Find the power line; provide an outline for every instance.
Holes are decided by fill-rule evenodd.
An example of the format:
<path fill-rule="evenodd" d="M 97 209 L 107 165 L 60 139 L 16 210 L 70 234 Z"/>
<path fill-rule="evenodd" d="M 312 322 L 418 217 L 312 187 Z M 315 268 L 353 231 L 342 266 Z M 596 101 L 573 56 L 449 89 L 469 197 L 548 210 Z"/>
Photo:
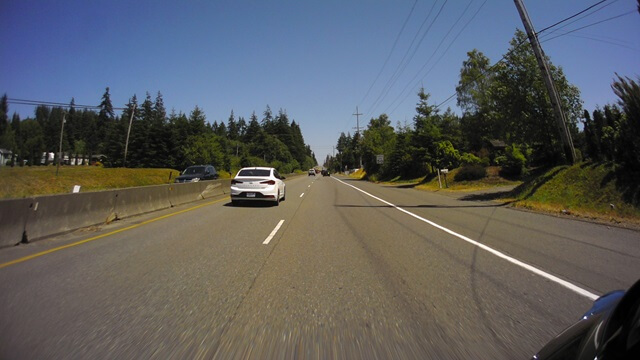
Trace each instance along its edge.
<path fill-rule="evenodd" d="M 388 88 L 381 101 L 386 97 L 400 77 L 406 68 L 413 59 L 420 46 L 426 37 L 433 26 L 440 16 L 448 0 L 443 3 L 438 12 L 434 18 L 429 25 L 425 32 L 422 36 L 419 42 L 414 49 L 409 59 L 405 62 L 400 71 L 392 82 Z M 370 113 L 373 113 L 373 108 L 372 110 Z M 380 104 L 378 102 L 378 107 Z"/>
<path fill-rule="evenodd" d="M 97 105 L 85 105 L 65 103 L 45 101 L 8 98 L 7 99 L 7 103 L 12 104 L 18 105 L 39 106 L 48 106 L 67 107 L 76 108 L 98 110 L 102 108 Z M 119 108 L 113 107 L 114 110 L 126 110 L 129 108 Z"/>
<path fill-rule="evenodd" d="M 629 43 L 618 39 L 614 39 L 610 38 L 610 40 L 606 40 L 606 38 L 598 38 L 593 36 L 589 36 L 585 34 L 573 34 L 569 32 L 562 32 L 560 36 L 568 35 L 574 37 L 595 41 L 618 46 L 631 50 L 637 51 L 639 50 L 626 44 L 630 44 Z M 541 42 L 545 42 L 545 40 Z"/>
<path fill-rule="evenodd" d="M 550 29 L 558 25 L 575 17 L 609 0 L 603 0 L 575 14 L 560 21 L 541 30 L 536 33 L 537 35 L 542 33 L 549 29 Z"/>
<path fill-rule="evenodd" d="M 361 101 L 363 104 L 371 90 L 379 78 L 387 64 L 392 54 L 395 49 L 399 39 L 405 28 L 414 10 L 418 0 L 415 1 L 409 13 L 402 26 L 400 31 L 397 36 L 391 49 L 383 65 L 377 75 L 375 79 L 370 86 L 365 95 Z"/>
<path fill-rule="evenodd" d="M 622 14 L 609 18 L 584 26 L 567 32 L 563 34 L 547 39 L 546 38 L 543 42 L 549 41 L 572 33 L 593 26 L 612 20 L 631 14 L 636 12 L 636 10 L 632 10 L 630 11 Z"/>
<path fill-rule="evenodd" d="M 435 1 L 429 10 L 427 17 L 424 20 L 415 35 L 397 67 L 389 79 L 385 84 L 382 90 L 376 99 L 371 106 L 367 114 L 373 113 L 373 111 L 377 106 L 378 102 L 382 100 L 381 99 L 385 93 L 392 86 L 391 84 L 405 61 L 413 46 L 416 40 L 422 31 L 423 28 L 431 16 L 434 8 L 438 1 Z M 425 35 L 429 31 L 425 31 Z M 420 46 L 418 44 L 416 47 Z"/>
<path fill-rule="evenodd" d="M 624 16 L 628 15 L 635 12 L 634 10 L 603 20 L 578 28 L 565 33 L 545 40 L 540 42 L 544 42 L 552 40 L 562 36 L 568 35 L 574 32 L 608 21 Z M 535 34 L 539 34 L 543 31 L 551 29 L 552 27 L 562 23 L 578 15 L 583 13 L 604 2 L 604 0 L 578 13 L 564 19 L 551 26 L 547 27 L 541 31 L 540 31 Z M 488 69 L 477 76 L 471 83 L 476 81 L 486 74 L 492 71 L 498 65 L 504 61 L 509 53 L 508 51 L 501 59 Z M 440 103 L 435 107 L 439 110 L 442 106 L 450 101 L 457 93 L 457 91 Z M 610 3 L 595 11 L 579 19 L 574 21 L 577 21 L 593 14 L 614 3 Z M 514 50 L 525 44 L 526 44 L 526 40 L 515 46 Z M 570 25 L 572 23 L 565 25 L 566 26 Z"/>
<path fill-rule="evenodd" d="M 447 34 L 443 39 L 427 62 L 421 68 L 416 75 L 405 87 L 389 106 L 385 109 L 384 113 L 395 103 L 400 99 L 404 97 L 404 99 L 397 104 L 389 114 L 390 115 L 405 101 L 409 94 L 405 94 L 414 80 L 419 77 L 422 71 L 433 57 L 446 38 L 446 37 L 453 29 L 458 22 L 464 15 L 472 2 L 470 2 L 461 15 L 451 28 Z M 485 0 L 457 34 L 456 35 L 444 51 L 436 61 L 422 77 L 419 81 L 421 81 L 431 72 L 461 35 L 468 26 L 476 17 L 488 0 Z M 416 86 L 420 82 L 416 82 Z"/>
<path fill-rule="evenodd" d="M 615 0 L 611 2 L 610 2 L 599 8 L 594 10 L 589 13 L 582 16 L 564 25 L 557 28 L 550 32 L 542 34 L 543 35 L 539 38 L 541 39 L 554 33 L 558 32 L 558 31 L 567 27 L 577 22 L 595 14 L 614 4 L 620 0 Z M 564 19 L 563 21 L 560 22 L 564 22 Z M 538 34 L 541 33 L 540 31 Z"/>

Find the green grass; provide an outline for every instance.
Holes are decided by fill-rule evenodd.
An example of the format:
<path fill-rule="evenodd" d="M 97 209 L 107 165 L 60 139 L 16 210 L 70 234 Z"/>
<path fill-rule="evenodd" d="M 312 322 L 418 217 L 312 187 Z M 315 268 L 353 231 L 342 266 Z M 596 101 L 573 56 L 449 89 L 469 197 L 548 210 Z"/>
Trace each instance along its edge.
<path fill-rule="evenodd" d="M 12 168 L 4 166 L 0 169 L 0 199 L 21 198 L 33 196 L 66 193 L 70 193 L 75 185 L 81 185 L 81 192 L 105 190 L 110 189 L 141 186 L 164 184 L 170 183 L 179 173 L 176 169 L 140 169 L 118 168 L 105 168 L 93 166 L 64 166 L 60 167 L 58 176 L 56 176 L 56 166 L 16 167 Z M 171 173 L 171 181 L 169 177 Z"/>
<path fill-rule="evenodd" d="M 459 168 L 451 170 L 447 176 L 447 189 L 441 177 L 443 189 L 440 189 L 437 176 L 433 175 L 416 179 L 394 179 L 384 183 L 413 187 L 417 189 L 429 191 L 441 191 L 464 192 L 483 190 L 505 186 L 515 186 L 514 190 L 501 193 L 491 193 L 482 198 L 507 202 L 514 206 L 542 212 L 573 215 L 578 217 L 613 223 L 621 223 L 635 227 L 640 226 L 640 174 L 631 174 L 620 169 L 610 163 L 581 163 L 573 166 L 561 166 L 531 173 L 524 181 L 516 181 L 503 178 L 499 175 L 499 167 L 489 167 L 485 178 L 475 181 L 465 181 L 457 182 L 453 180 Z"/>
<path fill-rule="evenodd" d="M 433 176 L 425 179 L 422 184 L 415 187 L 419 189 L 450 191 L 475 191 L 494 188 L 497 187 L 518 185 L 522 183 L 522 181 L 513 181 L 500 177 L 499 172 L 499 167 L 487 167 L 487 176 L 483 179 L 471 181 L 455 181 L 454 178 L 460 168 L 450 170 L 445 179 L 445 175 L 441 173 L 440 183 L 437 176 Z M 442 189 L 439 187 L 441 182 Z"/>
<path fill-rule="evenodd" d="M 639 174 L 630 174 L 616 168 L 611 163 L 581 163 L 573 166 L 561 166 L 553 168 L 532 178 L 514 190 L 509 196 L 516 200 L 515 206 L 542 211 L 567 213 L 583 217 L 614 222 L 627 222 L 640 223 L 640 191 Z"/>
<path fill-rule="evenodd" d="M 487 167 L 487 177 L 474 181 L 455 181 L 454 177 L 460 169 L 452 169 L 446 176 L 446 182 L 443 174 L 440 179 L 442 187 L 441 189 L 437 175 L 427 175 L 429 176 L 413 179 L 407 179 L 395 178 L 385 182 L 386 184 L 405 185 L 412 185 L 417 189 L 432 191 L 474 191 L 504 186 L 513 186 L 521 184 L 523 181 L 513 181 L 502 178 L 498 175 L 499 167 Z"/>

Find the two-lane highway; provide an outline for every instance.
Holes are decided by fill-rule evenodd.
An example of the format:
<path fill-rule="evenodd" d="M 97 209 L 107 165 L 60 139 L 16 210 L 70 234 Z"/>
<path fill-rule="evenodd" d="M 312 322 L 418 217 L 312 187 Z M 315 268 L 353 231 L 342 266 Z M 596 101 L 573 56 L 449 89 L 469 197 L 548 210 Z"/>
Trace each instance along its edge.
<path fill-rule="evenodd" d="M 640 237 L 637 232 L 513 210 L 495 203 L 459 200 L 437 194 L 340 178 L 304 176 L 287 180 L 287 199 L 277 207 L 261 205 L 231 206 L 228 198 L 192 204 L 105 226 L 96 232 L 81 232 L 0 251 L 0 359 L 52 358 L 337 358 L 360 359 L 387 358 L 492 359 L 528 358 L 557 333 L 576 320 L 590 306 L 593 296 L 631 285 L 640 275 Z"/>

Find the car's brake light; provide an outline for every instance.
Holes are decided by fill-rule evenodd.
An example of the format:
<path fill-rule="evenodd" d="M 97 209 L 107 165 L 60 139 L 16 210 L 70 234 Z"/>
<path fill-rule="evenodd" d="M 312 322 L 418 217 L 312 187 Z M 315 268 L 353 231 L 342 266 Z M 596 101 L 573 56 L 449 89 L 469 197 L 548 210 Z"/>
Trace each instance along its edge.
<path fill-rule="evenodd" d="M 241 181 L 237 181 L 239 180 L 232 179 L 231 184 L 232 185 L 236 184 L 240 184 L 243 182 Z"/>
<path fill-rule="evenodd" d="M 261 184 L 274 185 L 277 183 L 273 180 L 267 180 L 269 181 L 263 181 L 259 183 Z"/>

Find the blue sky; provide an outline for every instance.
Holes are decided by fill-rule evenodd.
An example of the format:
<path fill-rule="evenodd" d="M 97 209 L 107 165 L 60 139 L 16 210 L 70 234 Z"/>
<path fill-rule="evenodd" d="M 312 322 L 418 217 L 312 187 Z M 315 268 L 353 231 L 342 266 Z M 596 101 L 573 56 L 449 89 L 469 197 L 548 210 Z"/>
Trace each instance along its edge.
<path fill-rule="evenodd" d="M 355 133 L 357 105 L 361 113 L 360 125 L 365 127 L 370 118 L 387 112 L 393 123 L 412 123 L 418 88 L 423 85 L 435 104 L 440 104 L 455 92 L 461 66 L 467 52 L 477 47 L 495 63 L 505 53 L 516 28 L 523 28 L 513 1 L 501 0 L 423 0 L 225 1 L 56 1 L 2 0 L 0 4 L 0 69 L 0 92 L 14 98 L 68 103 L 73 96 L 78 104 L 97 105 L 106 87 L 110 87 L 114 107 L 123 106 L 134 93 L 141 99 L 148 92 L 154 97 L 160 90 L 168 109 L 189 114 L 196 105 L 203 109 L 209 121 L 226 121 L 231 111 L 248 119 L 254 110 L 260 117 L 268 104 L 274 112 L 281 108 L 301 126 L 306 143 L 310 144 L 320 164 L 331 153 L 341 132 Z M 640 75 L 640 18 L 635 0 L 609 0 L 595 8 L 593 13 L 542 39 L 542 46 L 554 65 L 563 67 L 568 80 L 580 88 L 586 110 L 617 101 L 610 85 L 616 73 L 634 78 Z M 537 31 L 595 4 L 599 0 L 524 0 Z M 16 111 L 24 118 L 33 114 L 33 107 L 10 105 L 10 113 Z M 563 34 L 622 14 L 626 15 L 567 34 Z M 392 47 L 410 11 L 410 15 L 393 51 Z M 457 111 L 455 98 L 443 105 Z M 398 74 L 396 82 L 388 83 L 394 73 Z M 412 60 L 403 65 L 402 58 Z"/>

